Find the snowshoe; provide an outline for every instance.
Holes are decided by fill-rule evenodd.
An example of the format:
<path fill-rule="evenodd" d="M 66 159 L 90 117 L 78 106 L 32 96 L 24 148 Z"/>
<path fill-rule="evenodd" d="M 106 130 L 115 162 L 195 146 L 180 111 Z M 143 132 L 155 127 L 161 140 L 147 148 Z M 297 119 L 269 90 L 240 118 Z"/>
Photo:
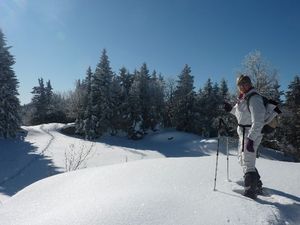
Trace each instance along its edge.
<path fill-rule="evenodd" d="M 257 173 L 255 172 L 249 172 L 245 174 L 245 178 L 244 182 L 245 186 L 244 196 L 254 199 L 258 198 L 257 197 L 257 182 L 258 184 Z"/>
<path fill-rule="evenodd" d="M 262 184 L 261 180 L 258 180 L 256 190 L 256 194 L 259 195 L 264 195 L 263 190 Z"/>
<path fill-rule="evenodd" d="M 246 189 L 243 195 L 244 195 L 244 196 L 252 199 L 256 199 L 257 198 L 257 194 L 256 191 L 254 191 L 250 189 L 247 190 Z"/>

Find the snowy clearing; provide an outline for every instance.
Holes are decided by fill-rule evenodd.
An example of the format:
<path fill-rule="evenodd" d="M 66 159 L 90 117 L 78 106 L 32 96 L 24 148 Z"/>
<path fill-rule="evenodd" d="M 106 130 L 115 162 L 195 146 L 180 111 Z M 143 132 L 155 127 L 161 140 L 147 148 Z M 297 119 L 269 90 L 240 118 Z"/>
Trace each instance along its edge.
<path fill-rule="evenodd" d="M 261 174 L 264 185 L 269 195 L 268 197 L 261 196 L 255 201 L 244 197 L 237 192 L 242 189 L 242 171 L 237 162 L 234 147 L 230 152 L 229 162 L 230 182 L 226 178 L 226 155 L 221 154 L 219 160 L 217 190 L 213 191 L 213 180 L 215 167 L 217 140 L 211 139 L 207 140 L 195 135 L 178 132 L 171 130 L 150 134 L 142 141 L 130 141 L 125 138 L 111 137 L 104 137 L 98 142 L 90 142 L 63 135 L 56 130 L 63 125 L 57 124 L 51 124 L 26 128 L 27 134 L 24 141 L 0 140 L 1 145 L 0 184 L 0 225 L 36 224 L 55 225 L 68 224 L 72 225 L 121 224 L 222 224 L 243 224 L 247 225 L 260 224 L 300 224 L 300 164 L 268 159 L 268 155 L 258 159 L 257 164 Z M 79 170 L 71 172 L 66 172 L 66 152 L 73 150 L 75 153 L 92 149 L 85 161 L 81 164 Z M 278 153 L 275 157 L 273 153 L 271 158 L 280 158 Z M 220 151 L 225 152 L 224 142 Z"/>

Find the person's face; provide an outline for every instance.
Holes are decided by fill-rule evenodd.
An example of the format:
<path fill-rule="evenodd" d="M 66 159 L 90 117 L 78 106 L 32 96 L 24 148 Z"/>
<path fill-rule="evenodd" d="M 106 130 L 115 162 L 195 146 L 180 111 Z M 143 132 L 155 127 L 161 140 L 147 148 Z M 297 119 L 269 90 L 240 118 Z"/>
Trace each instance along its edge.
<path fill-rule="evenodd" d="M 246 83 L 244 83 L 239 85 L 238 84 L 238 89 L 240 93 L 245 94 L 243 93 L 248 93 L 246 92 L 250 89 L 250 85 Z"/>

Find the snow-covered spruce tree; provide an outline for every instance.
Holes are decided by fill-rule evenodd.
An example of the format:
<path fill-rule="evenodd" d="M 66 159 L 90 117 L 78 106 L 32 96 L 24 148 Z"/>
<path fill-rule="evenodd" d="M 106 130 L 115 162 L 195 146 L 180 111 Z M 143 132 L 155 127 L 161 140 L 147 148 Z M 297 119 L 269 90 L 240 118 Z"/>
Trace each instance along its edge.
<path fill-rule="evenodd" d="M 61 94 L 57 94 L 53 93 L 53 89 L 50 80 L 48 80 L 45 87 L 44 83 L 43 78 L 38 79 L 39 85 L 34 87 L 31 93 L 33 94 L 32 101 L 28 106 L 30 110 L 30 124 L 32 125 L 45 123 L 49 123 L 58 122 L 63 123 L 68 122 L 67 115 L 68 111 L 67 104 L 67 100 Z"/>
<path fill-rule="evenodd" d="M 285 95 L 286 96 L 286 100 L 284 108 L 284 112 L 282 116 L 282 126 L 283 135 L 281 141 L 286 144 L 286 145 L 284 149 L 285 152 L 291 153 L 295 156 L 300 160 L 300 76 L 295 76 L 294 80 L 289 85 Z M 291 148 L 286 146 L 291 145 Z"/>
<path fill-rule="evenodd" d="M 120 129 L 126 133 L 128 134 L 132 123 L 131 124 L 131 119 L 130 112 L 131 112 L 129 103 L 129 99 L 131 87 L 133 83 L 133 75 L 129 73 L 125 67 L 124 67 L 120 69 L 119 75 L 119 79 L 121 91 L 120 102 L 121 102 L 120 109 L 121 114 Z"/>
<path fill-rule="evenodd" d="M 227 127 L 230 128 L 228 127 L 234 128 L 232 127 L 237 127 L 237 121 L 235 117 L 230 113 L 225 112 L 225 110 L 223 110 L 224 104 L 225 101 L 234 105 L 236 97 L 235 95 L 230 94 L 226 79 L 222 79 L 220 85 L 220 100 L 221 98 L 220 107 L 220 115 L 225 122 Z M 231 134 L 234 135 L 234 134 L 235 133 Z"/>
<path fill-rule="evenodd" d="M 9 137 L 15 137 L 18 130 L 20 126 L 21 121 L 19 113 L 20 111 L 20 103 L 18 97 L 18 90 L 17 92 L 18 85 L 18 81 L 12 68 L 15 62 L 14 58 L 9 51 L 10 47 L 6 46 L 6 42 L 4 36 L 0 28 L 0 137 L 8 138 Z"/>
<path fill-rule="evenodd" d="M 133 83 L 130 90 L 129 94 L 129 98 L 130 116 L 129 118 L 130 122 L 129 137 L 134 138 L 139 138 L 145 134 L 148 129 L 152 128 L 154 120 L 151 113 L 152 105 L 152 100 L 153 96 L 151 96 L 150 92 L 150 88 L 151 78 L 146 63 L 141 66 L 140 71 L 135 71 L 133 77 Z M 138 133 L 138 137 L 136 137 Z"/>
<path fill-rule="evenodd" d="M 55 102 L 53 97 L 54 95 L 50 80 L 48 80 L 45 87 L 44 83 L 43 78 L 39 78 L 41 79 L 38 79 L 39 85 L 34 87 L 33 86 L 33 91 L 31 93 L 33 94 L 32 101 L 33 113 L 31 116 L 31 124 L 37 124 L 55 122 L 63 122 L 66 118 L 66 116 L 64 112 L 58 107 L 54 104 L 58 104 L 58 102 Z"/>
<path fill-rule="evenodd" d="M 46 116 L 48 108 L 49 99 L 47 99 L 46 91 L 46 87 L 45 89 L 43 78 L 39 78 L 38 81 L 39 85 L 34 87 L 31 93 L 33 94 L 32 101 L 34 109 L 34 112 L 32 116 L 31 123 L 32 124 L 38 124 L 45 123 L 46 121 Z"/>
<path fill-rule="evenodd" d="M 69 100 L 69 106 L 71 114 L 70 116 L 76 119 L 75 120 L 76 133 L 83 136 L 84 132 L 83 128 L 84 124 L 83 123 L 86 105 L 86 87 L 85 80 L 77 80 L 75 84 L 75 90 L 70 93 Z"/>
<path fill-rule="evenodd" d="M 138 86 L 140 95 L 141 110 L 141 114 L 142 122 L 141 126 L 144 132 L 150 128 L 151 128 L 151 113 L 150 115 L 151 107 L 151 103 L 150 101 L 152 97 L 150 94 L 149 85 L 150 87 L 150 78 L 149 71 L 145 62 L 141 67 L 139 72 L 137 75 Z"/>
<path fill-rule="evenodd" d="M 203 88 L 199 90 L 197 101 L 198 111 L 200 112 L 201 130 L 201 134 L 205 136 L 211 137 L 212 136 L 216 136 L 217 132 L 217 120 L 218 118 L 222 113 L 220 109 L 220 104 L 221 106 L 222 100 L 221 93 L 217 83 L 213 84 L 210 78 L 209 78 Z"/>
<path fill-rule="evenodd" d="M 138 139 L 143 137 L 142 120 L 142 101 L 140 97 L 141 95 L 140 81 L 138 73 L 140 73 L 136 70 L 135 69 L 133 76 L 133 82 L 130 89 L 128 99 L 129 112 L 129 116 L 127 117 L 129 125 L 128 130 L 128 137 L 134 139 Z"/>
<path fill-rule="evenodd" d="M 50 105 L 51 105 L 52 101 L 51 103 L 53 95 L 53 89 L 50 81 L 49 79 L 46 83 L 45 93 L 47 101 L 47 104 Z"/>
<path fill-rule="evenodd" d="M 54 95 L 52 86 L 50 81 L 49 79 L 46 83 L 45 92 L 47 108 L 46 115 L 46 119 L 45 117 L 47 123 L 54 122 L 60 122 L 58 117 L 61 112 L 59 112 L 59 109 L 55 107 L 54 103 L 53 98 Z"/>
<path fill-rule="evenodd" d="M 175 79 L 171 78 L 168 78 L 165 83 L 164 90 L 164 97 L 165 95 L 163 114 L 163 126 L 166 127 L 171 128 L 169 127 L 174 127 L 173 123 L 174 107 L 172 106 L 176 105 L 174 103 L 174 98 L 176 87 L 176 83 Z"/>
<path fill-rule="evenodd" d="M 229 101 L 231 97 L 229 91 L 228 85 L 226 80 L 223 78 L 221 81 L 219 90 L 220 94 L 219 94 L 222 101 Z"/>
<path fill-rule="evenodd" d="M 50 116 L 49 119 L 50 122 L 65 123 L 73 122 L 75 120 L 73 119 L 68 117 L 69 112 L 68 111 L 68 105 L 69 103 L 67 97 L 66 99 L 66 95 L 58 92 L 56 93 L 52 93 L 51 102 L 51 108 L 49 116 Z"/>
<path fill-rule="evenodd" d="M 111 106 L 111 90 L 113 77 L 114 75 L 110 66 L 110 63 L 105 49 L 104 49 L 101 56 L 100 61 L 98 64 L 92 77 L 91 91 L 92 99 L 92 113 L 93 123 L 95 123 L 95 135 L 100 136 L 110 128 L 111 126 L 112 111 Z"/>
<path fill-rule="evenodd" d="M 130 89 L 132 85 L 133 81 L 133 75 L 129 73 L 129 71 L 124 67 L 123 66 L 120 70 L 119 76 L 121 88 L 122 90 L 122 92 L 125 98 L 128 97 Z"/>
<path fill-rule="evenodd" d="M 89 67 L 86 73 L 85 84 L 84 90 L 85 89 L 83 94 L 84 96 L 83 98 L 84 100 L 83 108 L 84 106 L 83 124 L 83 131 L 85 138 L 90 140 L 94 138 L 95 138 L 95 123 L 93 122 L 92 109 L 93 108 L 92 103 L 92 78 L 93 74 L 91 68 L 92 67 Z"/>
<path fill-rule="evenodd" d="M 177 130 L 191 132 L 195 132 L 195 101 L 194 82 L 194 78 L 191 74 L 191 68 L 186 64 L 178 78 L 176 90 L 174 96 L 173 115 L 172 122 L 175 126 Z"/>
<path fill-rule="evenodd" d="M 114 76 L 112 80 L 111 93 L 111 97 L 110 106 L 112 114 L 111 113 L 110 122 L 110 131 L 111 135 L 116 135 L 122 128 L 123 114 L 122 110 L 123 108 L 122 104 L 124 103 L 121 98 L 122 96 L 122 91 L 120 81 L 120 77 L 116 76 Z"/>
<path fill-rule="evenodd" d="M 156 127 L 162 124 L 164 108 L 164 81 L 162 76 L 160 75 L 157 76 L 156 71 L 153 71 L 149 83 L 149 90 L 150 100 L 149 105 L 150 103 L 150 113 L 149 111 L 150 117 L 150 127 L 152 130 L 156 130 Z"/>
<path fill-rule="evenodd" d="M 92 120 L 96 120 L 95 119 L 92 114 L 93 109 L 92 102 L 92 84 L 93 74 L 91 68 L 92 67 L 88 67 L 85 78 L 76 82 L 76 86 L 75 91 L 71 93 L 69 98 L 70 104 L 70 110 L 72 113 L 71 117 L 75 117 L 75 132 L 80 135 L 87 139 L 91 139 L 95 138 L 95 122 Z"/>

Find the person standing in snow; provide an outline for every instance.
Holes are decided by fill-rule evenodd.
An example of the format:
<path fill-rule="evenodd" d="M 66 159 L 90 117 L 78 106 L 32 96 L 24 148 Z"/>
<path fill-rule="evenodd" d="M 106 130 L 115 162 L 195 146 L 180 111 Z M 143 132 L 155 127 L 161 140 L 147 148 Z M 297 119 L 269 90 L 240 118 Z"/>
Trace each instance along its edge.
<path fill-rule="evenodd" d="M 244 75 L 240 75 L 237 79 L 237 85 L 239 92 L 239 94 L 236 105 L 232 107 L 229 103 L 225 102 L 224 107 L 225 111 L 229 112 L 234 115 L 237 119 L 238 123 L 237 132 L 239 137 L 238 158 L 241 165 L 243 169 L 244 175 L 244 182 L 245 188 L 244 195 L 254 199 L 258 196 L 256 195 L 261 193 L 262 189 L 262 183 L 258 171 L 255 166 L 256 162 L 256 154 L 258 147 L 261 142 L 263 135 L 261 131 L 264 125 L 265 111 L 266 110 L 264 105 L 262 96 L 258 94 L 252 94 L 257 92 L 253 86 L 251 80 L 248 76 Z"/>

